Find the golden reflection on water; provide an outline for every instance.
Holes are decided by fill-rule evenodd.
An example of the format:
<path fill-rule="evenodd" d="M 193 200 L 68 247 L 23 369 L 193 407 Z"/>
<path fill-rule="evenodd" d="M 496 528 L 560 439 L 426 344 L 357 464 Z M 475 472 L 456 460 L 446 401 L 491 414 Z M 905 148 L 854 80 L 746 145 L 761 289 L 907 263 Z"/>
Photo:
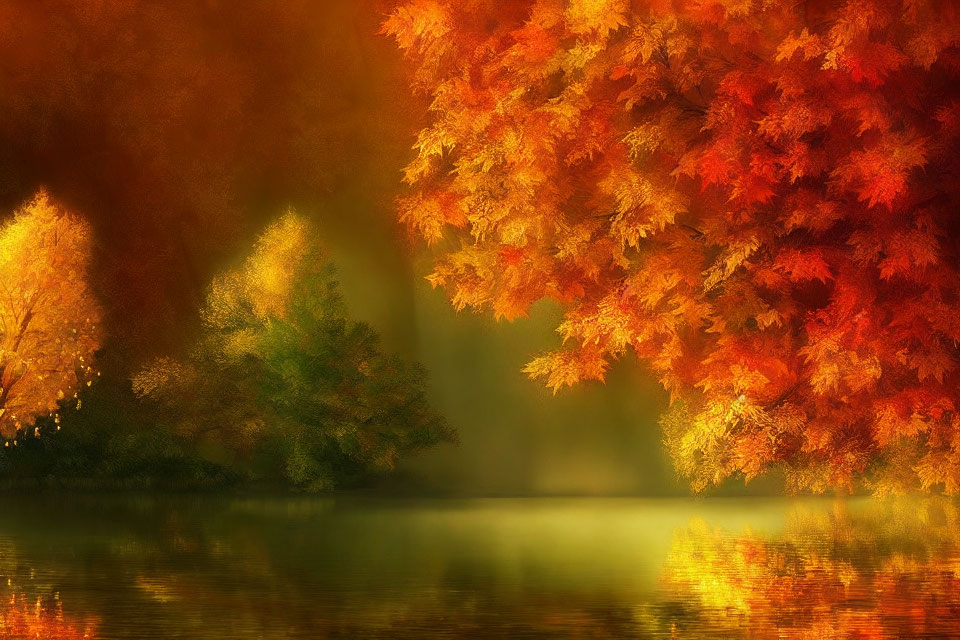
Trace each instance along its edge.
<path fill-rule="evenodd" d="M 66 614 L 58 591 L 48 582 L 38 578 L 35 569 L 24 563 L 14 541 L 7 537 L 0 537 L 0 640 L 95 640 L 98 621 L 94 616 L 77 617 Z"/>
<path fill-rule="evenodd" d="M 857 639 L 960 638 L 960 524 L 956 505 L 943 499 L 862 504 L 855 510 L 840 502 L 828 513 L 798 509 L 792 512 L 782 533 L 772 537 L 748 531 L 738 534 L 715 528 L 700 519 L 676 534 L 664 568 L 662 600 L 659 605 L 658 627 L 672 638 L 818 639 Z"/>
<path fill-rule="evenodd" d="M 960 638 L 960 514 L 955 503 L 939 499 L 885 501 L 773 500 L 487 500 L 387 502 L 243 501 L 211 499 L 139 503 L 115 499 L 90 504 L 28 507 L 11 503 L 0 523 L 0 640 L 120 640 L 169 637 L 209 640 L 361 638 L 588 638 L 696 640 L 943 640 Z"/>

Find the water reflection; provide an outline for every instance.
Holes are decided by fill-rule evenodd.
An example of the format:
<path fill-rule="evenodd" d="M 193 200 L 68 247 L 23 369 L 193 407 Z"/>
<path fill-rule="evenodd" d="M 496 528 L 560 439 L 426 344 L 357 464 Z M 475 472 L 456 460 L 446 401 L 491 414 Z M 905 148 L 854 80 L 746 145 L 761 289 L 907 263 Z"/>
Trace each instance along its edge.
<path fill-rule="evenodd" d="M 671 638 L 842 639 L 960 638 L 960 525 L 955 504 L 934 499 L 919 502 L 907 501 L 867 505 L 853 510 L 841 502 L 828 512 L 799 509 L 792 512 L 783 533 L 773 537 L 748 532 L 736 535 L 699 520 L 676 534 L 664 571 L 658 630 Z"/>
<path fill-rule="evenodd" d="M 64 615 L 61 603 L 57 601 L 52 603 L 46 602 L 39 598 L 33 602 L 23 594 L 15 594 L 11 595 L 0 615 L 0 638 L 15 640 L 92 640 L 96 639 L 95 624 L 91 619 L 81 624 Z"/>
<path fill-rule="evenodd" d="M 0 639 L 25 640 L 95 640 L 97 621 L 94 616 L 76 617 L 65 614 L 59 592 L 49 582 L 38 578 L 35 570 L 22 562 L 14 543 L 9 538 L 0 538 Z"/>
<path fill-rule="evenodd" d="M 0 536 L 0 602 L 0 638 L 111 639 L 452 638 L 887 639 L 960 637 L 960 519 L 955 503 L 939 500 L 888 502 L 773 501 L 539 500 L 385 502 L 373 500 L 182 498 L 99 498 L 87 496 L 16 501 L 4 497 Z"/>

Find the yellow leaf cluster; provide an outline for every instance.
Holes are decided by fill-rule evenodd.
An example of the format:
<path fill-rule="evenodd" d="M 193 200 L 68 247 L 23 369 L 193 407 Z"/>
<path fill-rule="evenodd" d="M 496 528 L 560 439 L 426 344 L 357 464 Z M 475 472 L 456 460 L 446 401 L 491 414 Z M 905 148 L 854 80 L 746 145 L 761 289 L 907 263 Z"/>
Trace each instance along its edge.
<path fill-rule="evenodd" d="M 55 411 L 60 400 L 72 396 L 75 400 L 77 389 L 93 379 L 96 373 L 92 367 L 94 353 L 100 346 L 100 309 L 89 287 L 87 279 L 91 248 L 91 230 L 86 222 L 55 204 L 46 192 L 42 191 L 14 214 L 13 218 L 0 228 L 0 386 L 0 434 L 10 439 L 36 419 Z"/>

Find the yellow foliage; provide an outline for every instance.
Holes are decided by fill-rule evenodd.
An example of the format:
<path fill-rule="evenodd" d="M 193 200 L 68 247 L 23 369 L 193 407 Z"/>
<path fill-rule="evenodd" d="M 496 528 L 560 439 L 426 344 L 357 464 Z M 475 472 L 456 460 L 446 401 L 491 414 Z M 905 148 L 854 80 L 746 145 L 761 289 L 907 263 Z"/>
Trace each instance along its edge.
<path fill-rule="evenodd" d="M 311 247 L 309 227 L 306 220 L 290 211 L 269 227 L 259 239 L 252 254 L 241 269 L 228 272 L 214 280 L 204 313 L 204 321 L 214 327 L 229 328 L 248 313 L 261 321 L 274 317 L 281 318 L 285 316 L 295 280 L 295 276 L 304 266 L 304 258 Z"/>
<path fill-rule="evenodd" d="M 737 241 L 731 242 L 727 250 L 719 256 L 715 264 L 709 269 L 703 272 L 703 289 L 708 291 L 719 285 L 732 276 L 760 246 L 759 240 L 755 237 L 751 237 L 743 241 Z"/>
<path fill-rule="evenodd" d="M 575 34 L 596 34 L 600 36 L 606 36 L 609 32 L 614 31 L 628 24 L 627 15 L 629 4 L 629 0 L 570 0 L 568 7 L 565 14 L 569 30 Z"/>
<path fill-rule="evenodd" d="M 432 0 L 417 0 L 411 4 L 399 7 L 394 12 L 384 23 L 382 31 L 396 37 L 399 45 L 404 49 L 420 48 L 421 52 L 425 51 L 430 43 L 441 39 L 452 30 L 452 20 L 449 9 L 445 4 Z"/>
<path fill-rule="evenodd" d="M 0 228 L 0 382 L 0 435 L 13 438 L 18 430 L 32 424 L 35 419 L 56 410 L 58 400 L 73 394 L 95 374 L 90 364 L 100 344 L 100 310 L 87 283 L 87 269 L 91 248 L 91 232 L 87 223 L 53 203 L 46 192 L 41 191 Z"/>
<path fill-rule="evenodd" d="M 133 377 L 132 386 L 135 393 L 141 397 L 151 396 L 170 388 L 179 388 L 188 379 L 192 372 L 182 363 L 172 358 L 166 357 L 160 357 Z"/>
<path fill-rule="evenodd" d="M 686 212 L 689 202 L 685 196 L 670 187 L 657 185 L 642 174 L 631 170 L 614 171 L 599 185 L 602 191 L 611 195 L 614 202 L 614 215 L 611 221 L 610 234 L 624 246 L 638 247 L 641 240 L 675 223 L 677 217 Z"/>
<path fill-rule="evenodd" d="M 565 386 L 572 386 L 582 380 L 603 380 L 608 364 L 605 358 L 598 354 L 595 350 L 587 349 L 554 352 L 535 358 L 522 370 L 532 378 L 545 378 L 547 386 L 551 388 L 555 394 L 561 388 Z"/>
<path fill-rule="evenodd" d="M 624 138 L 624 143 L 628 145 L 630 151 L 630 155 L 633 160 L 637 160 L 657 150 L 662 143 L 665 137 L 664 131 L 660 125 L 651 123 L 645 123 L 631 130 Z"/>

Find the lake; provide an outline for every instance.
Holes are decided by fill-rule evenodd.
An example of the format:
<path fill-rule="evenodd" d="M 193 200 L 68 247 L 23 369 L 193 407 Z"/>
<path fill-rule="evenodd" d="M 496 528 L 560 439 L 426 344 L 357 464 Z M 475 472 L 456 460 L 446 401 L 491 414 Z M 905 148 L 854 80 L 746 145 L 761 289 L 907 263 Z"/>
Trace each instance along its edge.
<path fill-rule="evenodd" d="M 889 501 L 818 499 L 396 499 L 343 497 L 142 496 L 79 494 L 38 494 L 0 497 L 0 588 L 5 589 L 0 620 L 0 638 L 116 639 L 435 638 L 946 638 L 960 638 L 960 521 L 956 502 L 938 499 Z"/>

